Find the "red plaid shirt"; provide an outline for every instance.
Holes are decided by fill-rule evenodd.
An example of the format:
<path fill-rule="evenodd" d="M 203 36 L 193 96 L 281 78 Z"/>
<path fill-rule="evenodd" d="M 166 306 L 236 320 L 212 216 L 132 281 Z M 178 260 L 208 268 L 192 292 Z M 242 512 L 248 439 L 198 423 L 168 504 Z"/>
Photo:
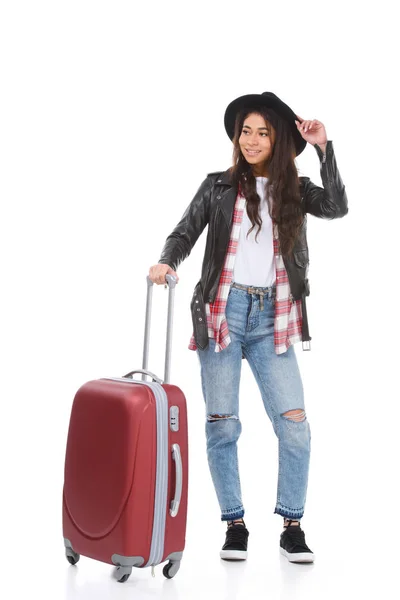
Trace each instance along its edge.
<path fill-rule="evenodd" d="M 225 309 L 233 277 L 234 262 L 237 249 L 242 219 L 247 199 L 239 191 L 235 203 L 230 239 L 214 303 L 205 303 L 208 329 L 208 337 L 216 340 L 215 352 L 219 352 L 226 348 L 231 341 L 228 325 L 225 315 Z M 280 250 L 277 226 L 274 223 L 273 230 L 274 234 L 273 241 L 276 276 L 276 288 L 274 334 L 274 344 L 276 354 L 284 353 L 290 345 L 302 340 L 302 313 L 301 300 L 294 300 L 291 294 L 288 277 Z M 197 349 L 193 331 L 188 348 L 193 351 Z"/>

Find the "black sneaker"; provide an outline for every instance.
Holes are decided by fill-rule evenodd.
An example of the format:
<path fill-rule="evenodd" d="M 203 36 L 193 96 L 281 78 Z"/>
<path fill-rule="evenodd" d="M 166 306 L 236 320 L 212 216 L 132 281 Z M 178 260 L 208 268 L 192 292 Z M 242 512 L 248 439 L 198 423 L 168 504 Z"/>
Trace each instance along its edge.
<path fill-rule="evenodd" d="M 290 562 L 305 563 L 313 562 L 315 557 L 313 553 L 307 545 L 305 541 L 305 534 L 300 525 L 293 525 L 289 524 L 281 534 L 280 539 L 280 551 Z"/>
<path fill-rule="evenodd" d="M 249 533 L 243 521 L 243 525 L 234 522 L 233 525 L 228 526 L 226 533 L 226 539 L 221 551 L 220 552 L 220 557 L 225 560 L 247 560 L 247 546 Z"/>

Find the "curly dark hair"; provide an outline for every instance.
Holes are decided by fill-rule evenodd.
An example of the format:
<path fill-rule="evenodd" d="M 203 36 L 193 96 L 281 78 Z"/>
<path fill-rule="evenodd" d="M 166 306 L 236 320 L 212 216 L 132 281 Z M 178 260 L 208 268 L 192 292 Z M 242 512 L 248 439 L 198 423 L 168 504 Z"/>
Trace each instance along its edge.
<path fill-rule="evenodd" d="M 233 144 L 233 165 L 230 170 L 233 183 L 241 192 L 247 200 L 247 213 L 252 225 L 247 235 L 258 225 L 258 229 L 255 240 L 261 228 L 262 221 L 259 212 L 260 198 L 256 190 L 256 181 L 252 168 L 243 155 L 239 144 L 239 140 L 246 117 L 250 114 L 256 113 L 263 117 L 271 137 L 271 154 L 267 162 L 268 178 L 266 185 L 266 192 L 269 214 L 278 227 L 281 251 L 283 255 L 289 256 L 292 252 L 296 237 L 303 221 L 304 216 L 301 206 L 300 184 L 297 168 L 295 164 L 296 151 L 294 142 L 288 122 L 277 114 L 273 109 L 264 107 L 242 109 L 236 116 Z"/>

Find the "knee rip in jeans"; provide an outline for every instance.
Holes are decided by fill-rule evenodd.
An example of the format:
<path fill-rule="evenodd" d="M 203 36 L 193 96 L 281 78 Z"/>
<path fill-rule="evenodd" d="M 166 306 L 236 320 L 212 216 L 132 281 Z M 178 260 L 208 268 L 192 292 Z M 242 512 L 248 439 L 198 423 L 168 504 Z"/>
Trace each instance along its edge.
<path fill-rule="evenodd" d="M 300 422 L 305 420 L 306 418 L 306 414 L 304 410 L 299 409 L 295 409 L 286 412 L 281 415 L 289 420 L 296 422 Z"/>
<path fill-rule="evenodd" d="M 217 414 L 210 414 L 212 415 L 207 415 L 207 418 L 208 422 L 213 422 L 225 419 L 231 419 L 238 420 L 238 417 L 234 415 L 228 414 L 229 415 Z"/>

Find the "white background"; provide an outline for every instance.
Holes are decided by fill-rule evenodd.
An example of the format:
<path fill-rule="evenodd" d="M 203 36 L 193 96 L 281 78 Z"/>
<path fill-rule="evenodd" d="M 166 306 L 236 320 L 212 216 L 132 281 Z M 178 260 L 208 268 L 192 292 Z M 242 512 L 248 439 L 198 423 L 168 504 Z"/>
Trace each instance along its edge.
<path fill-rule="evenodd" d="M 396 581 L 398 494 L 398 217 L 399 95 L 395 87 L 399 46 L 393 2 L 206 2 L 34 1 L 4 0 L 0 13 L 1 90 L 1 427 L 2 490 L 1 495 L 1 595 L 10 598 L 188 598 L 332 598 L 389 592 Z M 173 580 L 165 580 L 158 566 L 153 580 L 149 569 L 136 569 L 124 586 L 110 579 L 110 566 L 83 558 L 75 569 L 64 558 L 61 522 L 61 503 L 65 449 L 70 410 L 76 390 L 89 379 L 120 375 L 141 367 L 147 276 L 150 266 L 157 263 L 166 238 L 178 221 L 207 173 L 230 167 L 232 146 L 222 124 L 226 104 L 241 94 L 273 91 L 303 119 L 319 119 L 325 125 L 348 196 L 349 212 L 345 218 L 330 222 L 308 217 L 311 297 L 307 298 L 312 352 L 296 348 L 305 390 L 306 409 L 312 432 L 312 450 L 307 504 L 302 524 L 317 561 L 312 565 L 292 565 L 278 553 L 282 518 L 274 514 L 277 477 L 277 442 L 247 361 L 242 366 L 240 415 L 243 425 L 239 455 L 246 523 L 250 532 L 248 562 L 235 564 L 219 560 L 225 532 L 206 460 L 203 402 L 197 354 L 187 348 L 192 331 L 189 302 L 200 275 L 207 229 L 180 268 L 175 300 L 171 382 L 181 387 L 187 397 L 190 441 L 190 482 L 187 543 L 181 569 Z M 154 285 L 149 369 L 163 378 L 168 290 Z M 317 152 L 309 144 L 296 161 L 301 172 L 321 186 Z"/>

